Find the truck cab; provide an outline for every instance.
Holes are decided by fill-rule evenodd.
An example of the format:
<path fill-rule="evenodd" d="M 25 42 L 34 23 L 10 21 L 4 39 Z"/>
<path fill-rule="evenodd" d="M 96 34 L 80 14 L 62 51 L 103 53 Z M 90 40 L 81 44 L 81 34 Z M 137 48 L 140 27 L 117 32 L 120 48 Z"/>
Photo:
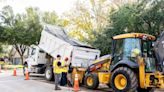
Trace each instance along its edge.
<path fill-rule="evenodd" d="M 25 61 L 27 62 L 28 66 L 28 70 L 30 73 L 34 73 L 43 74 L 45 69 L 45 65 L 48 61 L 48 59 L 46 57 L 46 53 L 37 46 L 34 46 L 34 45 L 29 48 L 29 53 L 28 57 Z"/>

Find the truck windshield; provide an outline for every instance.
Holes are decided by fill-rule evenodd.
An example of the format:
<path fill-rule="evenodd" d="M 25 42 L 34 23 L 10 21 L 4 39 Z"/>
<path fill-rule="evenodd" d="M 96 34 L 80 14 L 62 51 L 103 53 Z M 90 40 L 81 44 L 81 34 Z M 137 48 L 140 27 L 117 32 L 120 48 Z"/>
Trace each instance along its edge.
<path fill-rule="evenodd" d="M 128 38 L 124 39 L 124 44 L 123 42 L 124 46 L 123 49 L 124 47 L 123 52 L 123 58 L 131 57 L 131 54 L 133 49 L 137 49 L 141 50 L 140 41 L 140 39 L 134 38 Z"/>

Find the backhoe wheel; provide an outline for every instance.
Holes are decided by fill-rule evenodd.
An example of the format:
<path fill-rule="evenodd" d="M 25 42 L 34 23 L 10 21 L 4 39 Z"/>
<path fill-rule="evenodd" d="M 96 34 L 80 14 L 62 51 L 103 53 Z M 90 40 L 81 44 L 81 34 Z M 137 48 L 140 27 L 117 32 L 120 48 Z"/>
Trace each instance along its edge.
<path fill-rule="evenodd" d="M 99 82 L 97 74 L 87 74 L 84 79 L 84 83 L 87 88 L 92 89 L 97 89 L 98 85 L 99 87 Z"/>
<path fill-rule="evenodd" d="M 136 90 L 138 86 L 138 82 L 136 74 L 130 69 L 126 67 L 120 67 L 115 70 L 114 71 L 112 74 L 111 79 L 111 85 L 112 89 L 116 92 L 132 92 L 136 91 Z"/>

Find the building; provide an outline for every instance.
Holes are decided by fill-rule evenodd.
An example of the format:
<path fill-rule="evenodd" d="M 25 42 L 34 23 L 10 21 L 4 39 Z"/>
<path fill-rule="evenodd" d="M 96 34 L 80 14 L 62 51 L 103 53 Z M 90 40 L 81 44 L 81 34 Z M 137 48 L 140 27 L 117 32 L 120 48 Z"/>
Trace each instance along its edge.
<path fill-rule="evenodd" d="M 21 58 L 17 50 L 16 50 L 13 46 L 9 54 L 9 58 L 13 65 L 14 63 L 14 65 L 23 64 L 21 62 Z M 23 61 L 23 63 L 28 56 L 28 49 L 27 49 L 24 54 Z"/>

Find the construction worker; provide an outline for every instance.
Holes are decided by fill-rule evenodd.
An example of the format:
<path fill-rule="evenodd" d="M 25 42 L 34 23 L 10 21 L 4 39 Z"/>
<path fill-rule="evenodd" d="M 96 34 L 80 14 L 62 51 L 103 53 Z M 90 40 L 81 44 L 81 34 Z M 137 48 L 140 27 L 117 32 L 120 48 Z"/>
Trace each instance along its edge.
<path fill-rule="evenodd" d="M 137 48 L 136 48 L 132 50 L 131 56 L 134 57 L 140 56 L 138 55 L 142 52 Z"/>
<path fill-rule="evenodd" d="M 73 70 L 72 63 L 70 61 L 68 68 L 67 79 L 68 81 L 67 82 L 68 86 L 72 87 L 73 85 L 72 74 Z"/>
<path fill-rule="evenodd" d="M 61 56 L 59 55 L 56 56 L 58 57 L 54 60 L 53 65 L 53 69 L 55 80 L 55 90 L 60 90 L 62 89 L 58 86 L 61 78 L 62 68 Z"/>
<path fill-rule="evenodd" d="M 62 68 L 63 66 L 62 71 L 62 75 L 60 84 L 61 86 L 65 86 L 67 83 L 67 79 L 68 65 L 68 60 L 69 60 L 67 56 L 64 60 L 63 62 L 62 60 Z"/>

